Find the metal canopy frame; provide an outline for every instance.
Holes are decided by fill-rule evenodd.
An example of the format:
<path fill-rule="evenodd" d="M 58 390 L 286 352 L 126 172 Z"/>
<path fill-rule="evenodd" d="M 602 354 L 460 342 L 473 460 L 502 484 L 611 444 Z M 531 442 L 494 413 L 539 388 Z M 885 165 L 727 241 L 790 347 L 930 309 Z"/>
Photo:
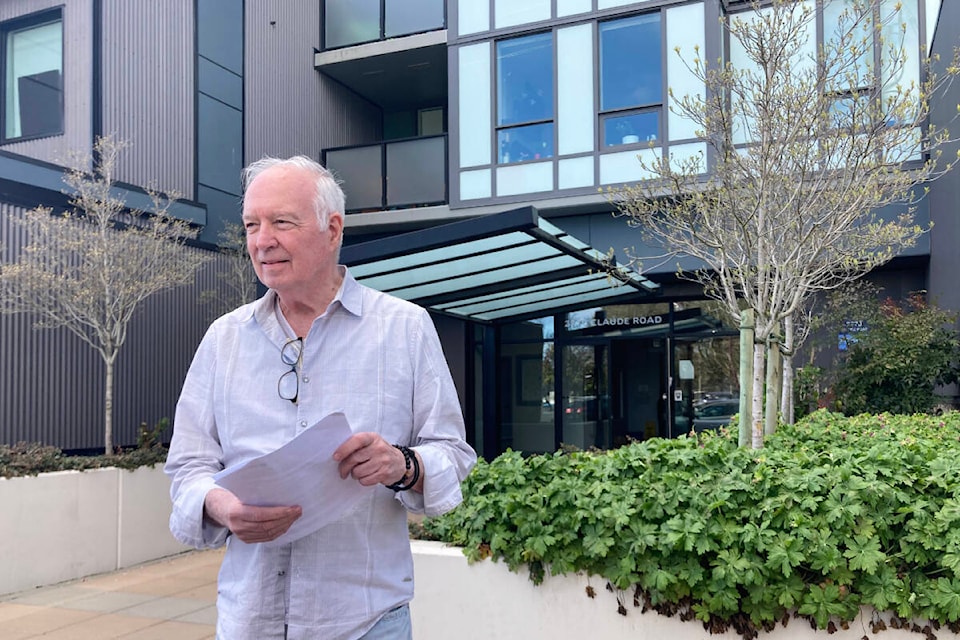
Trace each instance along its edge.
<path fill-rule="evenodd" d="M 358 281 L 373 288 L 416 303 L 433 311 L 477 322 L 493 323 L 534 318 L 590 304 L 600 305 L 631 301 L 654 294 L 659 286 L 541 218 L 535 208 L 529 206 L 500 213 L 342 247 L 341 259 Z"/>

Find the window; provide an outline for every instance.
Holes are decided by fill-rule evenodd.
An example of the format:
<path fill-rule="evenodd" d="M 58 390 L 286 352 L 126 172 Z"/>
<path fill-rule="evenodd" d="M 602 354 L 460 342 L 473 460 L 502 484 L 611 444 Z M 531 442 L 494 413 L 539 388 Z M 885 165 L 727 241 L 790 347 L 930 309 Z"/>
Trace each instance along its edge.
<path fill-rule="evenodd" d="M 661 137 L 660 124 L 663 93 L 660 13 L 652 13 L 599 23 L 600 71 L 600 129 L 603 147 L 655 141 Z"/>
<path fill-rule="evenodd" d="M 3 79 L 2 100 L 2 141 L 59 134 L 63 132 L 62 39 L 62 13 L 58 10 L 9 22 L 0 26 L 0 40 L 2 44 Z"/>
<path fill-rule="evenodd" d="M 498 163 L 503 164 L 553 157 L 554 153 L 554 121 L 553 34 L 548 32 L 498 42 L 496 47 L 497 67 L 497 109 Z"/>

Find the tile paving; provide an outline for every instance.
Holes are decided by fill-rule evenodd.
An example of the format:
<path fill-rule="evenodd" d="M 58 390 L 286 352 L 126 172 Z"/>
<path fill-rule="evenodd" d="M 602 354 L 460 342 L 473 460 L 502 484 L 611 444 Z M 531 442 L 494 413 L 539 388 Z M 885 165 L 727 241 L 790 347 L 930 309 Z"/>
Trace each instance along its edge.
<path fill-rule="evenodd" d="M 57 640 L 101 640 L 114 639 L 137 640 L 206 640 L 215 638 L 216 610 L 216 579 L 224 550 L 190 552 L 114 572 L 17 593 L 0 596 L 0 640 L 31 640 L 37 638 Z"/>

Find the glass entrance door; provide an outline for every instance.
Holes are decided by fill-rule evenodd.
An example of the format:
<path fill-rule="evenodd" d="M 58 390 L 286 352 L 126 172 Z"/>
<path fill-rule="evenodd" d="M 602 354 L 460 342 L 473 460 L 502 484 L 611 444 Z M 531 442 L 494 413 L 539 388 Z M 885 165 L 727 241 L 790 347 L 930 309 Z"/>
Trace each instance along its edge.
<path fill-rule="evenodd" d="M 611 376 L 613 445 L 618 446 L 624 444 L 630 439 L 641 440 L 657 436 L 668 437 L 665 399 L 667 391 L 666 376 L 666 349 L 664 340 L 623 339 L 613 341 L 611 345 Z"/>
<path fill-rule="evenodd" d="M 611 427 L 609 381 L 609 349 L 606 343 L 567 345 L 562 349 L 562 426 L 561 443 L 584 450 L 592 447 L 611 448 Z"/>

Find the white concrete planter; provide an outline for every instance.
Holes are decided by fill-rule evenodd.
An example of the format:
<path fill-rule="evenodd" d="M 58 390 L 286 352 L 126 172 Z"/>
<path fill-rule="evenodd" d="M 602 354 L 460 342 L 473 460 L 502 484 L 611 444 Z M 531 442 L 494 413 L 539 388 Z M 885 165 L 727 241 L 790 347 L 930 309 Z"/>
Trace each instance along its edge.
<path fill-rule="evenodd" d="M 116 468 L 48 473 L 35 476 L 0 479 L 0 547 L 2 554 L 0 577 L 0 595 L 114 570 L 185 551 L 186 547 L 177 542 L 169 532 L 168 523 L 171 507 L 169 495 L 170 482 L 159 465 L 130 471 Z"/>
<path fill-rule="evenodd" d="M 418 640 L 438 640 L 455 637 L 459 640 L 519 639 L 582 640 L 586 638 L 645 640 L 741 640 L 734 631 L 712 635 L 697 621 L 686 622 L 651 612 L 644 614 L 632 605 L 632 595 L 628 595 L 626 616 L 618 615 L 616 595 L 605 590 L 605 580 L 580 576 L 548 576 L 540 586 L 532 585 L 525 571 L 514 574 L 504 564 L 487 560 L 470 565 L 460 549 L 433 542 L 413 541 L 416 588 L 411 608 L 414 636 Z M 834 634 L 813 630 L 805 620 L 791 619 L 786 627 L 778 626 L 772 633 L 760 635 L 760 640 L 860 640 L 866 636 L 878 640 L 916 640 L 924 635 L 891 628 L 875 635 L 870 628 L 871 611 L 866 611 L 845 630 L 841 629 Z M 960 638 L 944 627 L 934 632 L 939 640 Z M 586 586 L 592 586 L 597 595 L 592 599 L 586 595 Z"/>

